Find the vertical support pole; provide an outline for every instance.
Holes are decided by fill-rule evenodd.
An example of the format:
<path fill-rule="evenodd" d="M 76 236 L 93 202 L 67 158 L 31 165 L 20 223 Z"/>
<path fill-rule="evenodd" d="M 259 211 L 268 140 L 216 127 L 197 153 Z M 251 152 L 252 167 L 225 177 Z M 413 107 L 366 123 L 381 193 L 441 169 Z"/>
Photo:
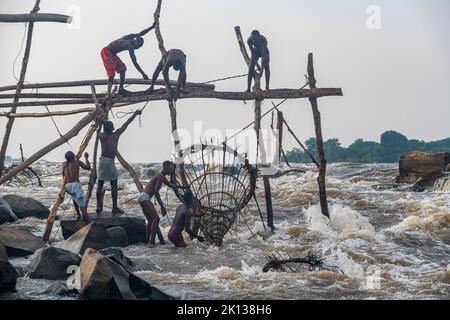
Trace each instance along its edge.
<path fill-rule="evenodd" d="M 326 168 L 327 162 L 325 156 L 322 133 L 321 124 L 321 115 L 319 111 L 316 97 L 309 98 L 312 107 L 315 129 L 317 148 L 319 160 L 319 172 L 318 179 L 320 204 L 321 208 L 322 214 L 329 218 L 330 218 L 329 214 L 327 198 L 326 191 Z M 316 89 L 316 82 L 313 63 L 313 54 L 309 52 L 308 59 L 308 73 L 309 85 L 311 89 Z"/>
<path fill-rule="evenodd" d="M 272 232 L 274 232 L 273 211 L 272 198 L 271 190 L 270 181 L 268 176 L 263 176 L 264 188 L 265 193 L 265 197 L 267 213 L 267 223 L 269 227 L 270 227 Z"/>
<path fill-rule="evenodd" d="M 24 161 L 23 147 L 21 143 L 19 146 L 20 148 L 21 158 L 22 164 L 25 160 Z"/>
<path fill-rule="evenodd" d="M 278 149 L 279 160 L 280 162 L 283 152 L 283 114 L 281 111 L 277 111 L 277 124 L 276 126 L 278 134 L 278 141 L 279 151 Z"/>
<path fill-rule="evenodd" d="M 25 75 L 27 70 L 30 54 L 33 35 L 34 23 L 30 22 L 28 25 L 27 38 L 25 50 L 22 62 L 22 67 L 13 102 L 16 105 L 19 101 L 19 96 L 22 91 L 25 79 Z M 7 122 L 3 139 L 2 145 L 0 151 L 0 176 L 2 175 L 3 171 L 6 154 L 10 136 L 14 123 L 15 119 L 14 117 L 10 117 Z M 41 0 L 36 0 L 35 6 L 30 13 L 36 13 L 40 10 L 39 5 Z M 17 107 L 15 106 L 11 108 L 10 113 L 16 113 Z"/>

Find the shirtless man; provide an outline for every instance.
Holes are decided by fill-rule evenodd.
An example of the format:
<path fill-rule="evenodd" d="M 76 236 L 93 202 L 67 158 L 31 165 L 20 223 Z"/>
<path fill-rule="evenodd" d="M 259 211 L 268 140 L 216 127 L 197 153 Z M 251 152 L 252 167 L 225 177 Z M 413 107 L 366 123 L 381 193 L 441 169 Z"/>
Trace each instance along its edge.
<path fill-rule="evenodd" d="M 191 229 L 191 215 L 192 217 L 191 207 L 193 203 L 193 196 L 192 192 L 188 191 L 183 196 L 184 203 L 177 208 L 176 215 L 168 235 L 169 240 L 178 248 L 186 247 L 187 245 L 184 241 L 182 234 L 182 231 L 185 230 L 191 237 L 191 239 L 196 238 L 199 242 L 204 242 L 204 238 L 194 233 Z"/>
<path fill-rule="evenodd" d="M 265 72 L 266 86 L 266 90 L 269 90 L 271 72 L 270 74 L 270 55 L 268 47 L 268 41 L 258 30 L 254 30 L 251 35 L 247 41 L 251 54 L 251 62 L 249 67 L 247 92 L 251 91 L 252 80 L 255 76 L 255 65 L 261 72 Z M 259 61 L 260 57 L 262 61 L 262 69 L 259 65 Z"/>
<path fill-rule="evenodd" d="M 101 144 L 101 156 L 99 160 L 98 171 L 98 183 L 96 195 L 97 199 L 97 207 L 96 212 L 100 214 L 103 210 L 103 189 L 105 181 L 110 181 L 113 206 L 112 213 L 123 213 L 123 211 L 117 207 L 118 187 L 117 183 L 118 173 L 115 164 L 115 160 L 120 136 L 125 131 L 128 126 L 136 117 L 142 113 L 139 109 L 124 123 L 122 127 L 114 131 L 114 127 L 113 122 L 108 121 L 103 124 L 104 132 L 99 134 L 99 140 Z"/>
<path fill-rule="evenodd" d="M 119 94 L 126 95 L 130 93 L 130 92 L 124 89 L 125 74 L 127 69 L 125 65 L 117 55 L 119 52 L 128 51 L 135 68 L 140 72 L 144 80 L 150 80 L 138 63 L 135 54 L 135 50 L 141 48 L 144 43 L 144 41 L 142 37 L 154 28 L 154 23 L 153 25 L 137 34 L 130 34 L 112 42 L 106 47 L 101 50 L 101 55 L 108 77 L 108 95 L 110 92 L 111 88 L 116 72 L 120 74 Z"/>
<path fill-rule="evenodd" d="M 163 170 L 152 178 L 147 184 L 144 189 L 142 193 L 138 196 L 138 201 L 142 208 L 144 214 L 147 220 L 146 237 L 146 244 L 155 245 L 155 238 L 160 219 L 154 206 L 151 200 L 152 196 L 154 195 L 161 208 L 161 215 L 166 216 L 167 212 L 163 202 L 160 196 L 159 191 L 164 183 L 168 187 L 175 189 L 184 187 L 170 183 L 165 176 L 172 174 L 173 170 L 173 163 L 169 161 L 165 161 L 163 164 Z"/>
<path fill-rule="evenodd" d="M 90 224 L 90 219 L 87 212 L 87 205 L 84 192 L 81 184 L 79 180 L 79 169 L 80 167 L 86 170 L 91 170 L 91 168 L 88 157 L 89 157 L 88 153 L 84 153 L 86 164 L 79 160 L 75 159 L 75 155 L 71 150 L 65 154 L 66 162 L 63 166 L 63 174 L 65 187 L 65 191 L 73 197 L 73 201 L 74 205 L 77 215 L 78 219 L 81 219 L 81 214 L 86 224 Z"/>
<path fill-rule="evenodd" d="M 148 92 L 153 93 L 154 88 L 154 84 L 161 72 L 162 72 L 164 79 L 166 85 L 167 91 L 171 97 L 173 97 L 175 101 L 179 98 L 180 91 L 185 89 L 186 82 L 187 78 L 186 69 L 186 56 L 182 50 L 176 49 L 171 49 L 165 54 L 159 63 L 153 75 L 152 80 L 152 84 L 148 91 Z M 170 83 L 169 74 L 169 70 L 172 66 L 175 71 L 179 71 L 179 74 L 177 82 L 176 94 L 174 95 L 173 89 Z"/>

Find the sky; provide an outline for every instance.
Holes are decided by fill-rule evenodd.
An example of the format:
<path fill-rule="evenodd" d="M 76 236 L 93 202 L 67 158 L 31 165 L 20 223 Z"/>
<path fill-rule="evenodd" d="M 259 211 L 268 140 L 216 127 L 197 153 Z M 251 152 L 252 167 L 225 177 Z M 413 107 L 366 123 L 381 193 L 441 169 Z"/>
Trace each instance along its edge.
<path fill-rule="evenodd" d="M 397 130 L 409 138 L 431 141 L 450 137 L 450 41 L 447 33 L 450 28 L 450 2 L 446 0 L 348 0 L 344 1 L 328 0 L 305 1 L 301 0 L 164 0 L 161 15 L 161 29 L 167 48 L 181 48 L 187 55 L 188 82 L 199 82 L 246 73 L 247 69 L 238 47 L 233 28 L 239 24 L 245 38 L 256 28 L 268 39 L 271 54 L 272 88 L 297 88 L 304 85 L 308 52 L 313 52 L 318 86 L 342 88 L 344 97 L 326 97 L 319 99 L 324 139 L 338 138 L 345 147 L 358 138 L 377 142 L 385 130 Z M 105 78 L 106 74 L 100 58 L 100 50 L 110 42 L 126 34 L 139 31 L 152 24 L 156 0 L 41 0 L 41 11 L 75 15 L 74 25 L 36 23 L 26 82 L 50 82 Z M 120 140 L 119 148 L 123 156 L 131 162 L 158 162 L 170 158 L 172 148 L 168 102 L 152 102 L 146 109 L 140 123 L 134 122 Z M 198 99 L 177 102 L 178 127 L 189 131 L 197 141 L 210 128 L 225 134 L 226 130 L 243 128 L 253 120 L 253 103 Z M 50 118 L 16 120 L 7 154 L 19 155 L 19 143 L 23 145 L 25 156 L 30 155 L 58 137 Z M 0 24 L 0 41 L 3 45 L 0 62 L 0 86 L 16 84 L 12 64 L 20 49 L 24 33 L 24 24 L 5 24 Z M 288 123 L 303 141 L 314 135 L 313 119 L 309 100 L 289 100 L 281 108 Z M 136 52 L 139 64 L 150 76 L 161 57 L 153 31 L 145 36 L 145 46 Z M 34 5 L 34 0 L 1 0 L 0 13 L 28 13 Z M 84 132 L 46 156 L 47 160 L 62 161 L 65 151 L 77 150 Z M 217 83 L 216 90 L 244 91 L 246 87 L 246 78 Z M 83 115 L 54 118 L 62 132 L 69 130 Z M 126 52 L 119 55 L 128 66 L 128 77 L 140 77 Z M 285 149 L 292 149 L 296 143 L 285 137 Z M 0 134 L 2 137 L 6 121 L 3 117 L 0 121 Z M 380 10 L 377 16 L 367 9 L 375 5 Z M 378 23 L 379 28 L 368 28 L 368 20 Z M 20 55 L 15 66 L 16 75 L 20 74 Z M 60 106 L 52 110 L 68 110 L 72 106 Z M 126 119 L 114 119 L 117 128 Z M 270 101 L 264 101 L 264 111 L 271 107 Z M 25 110 L 40 112 L 46 110 L 42 107 Z M 269 127 L 269 116 L 262 126 Z M 194 126 L 204 128 L 194 132 Z M 76 91 L 88 93 L 87 88 Z"/>

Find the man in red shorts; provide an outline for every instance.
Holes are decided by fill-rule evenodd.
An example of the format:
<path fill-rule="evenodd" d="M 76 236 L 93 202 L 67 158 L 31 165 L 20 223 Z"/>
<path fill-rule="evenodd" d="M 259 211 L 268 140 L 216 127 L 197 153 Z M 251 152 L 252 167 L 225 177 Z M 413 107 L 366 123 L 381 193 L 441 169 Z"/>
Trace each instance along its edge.
<path fill-rule="evenodd" d="M 150 79 L 148 77 L 136 61 L 135 50 L 141 48 L 144 43 L 144 41 L 142 37 L 154 28 L 154 23 L 153 25 L 137 34 L 130 34 L 112 42 L 106 47 L 102 49 L 101 54 L 102 60 L 108 76 L 108 95 L 110 94 L 112 85 L 116 72 L 120 74 L 119 94 L 126 95 L 131 93 L 123 88 L 127 69 L 125 65 L 117 55 L 119 52 L 128 51 L 132 61 L 137 70 L 140 72 L 145 81 Z"/>

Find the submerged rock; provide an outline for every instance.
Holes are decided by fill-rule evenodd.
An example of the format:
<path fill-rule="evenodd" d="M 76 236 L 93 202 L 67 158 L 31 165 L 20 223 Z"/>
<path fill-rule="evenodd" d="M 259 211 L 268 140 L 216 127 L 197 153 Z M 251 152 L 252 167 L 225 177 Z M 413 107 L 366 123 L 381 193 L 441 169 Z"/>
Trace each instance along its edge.
<path fill-rule="evenodd" d="M 419 190 L 433 186 L 437 179 L 441 177 L 446 168 L 450 163 L 450 153 L 434 153 L 436 154 L 420 152 L 410 152 L 402 154 L 399 164 L 400 175 L 396 178 L 398 183 L 415 183 L 418 190 Z"/>
<path fill-rule="evenodd" d="M 6 250 L 6 249 L 2 242 L 0 240 L 0 260 L 6 260 L 6 261 L 8 260 L 8 256 Z"/>
<path fill-rule="evenodd" d="M 91 248 L 97 250 L 107 248 L 112 246 L 108 233 L 104 225 L 93 222 L 85 226 L 79 230 L 66 240 L 60 247 L 65 250 L 78 254 L 83 255 L 86 249 Z"/>
<path fill-rule="evenodd" d="M 81 261 L 81 257 L 80 256 L 69 251 L 54 247 L 49 247 L 47 248 L 39 249 L 31 258 L 30 264 L 26 269 L 28 277 L 37 279 L 60 280 L 66 280 L 70 275 L 67 271 L 70 266 L 79 265 Z"/>
<path fill-rule="evenodd" d="M 104 213 L 99 217 L 92 216 L 91 219 L 98 224 L 103 226 L 108 229 L 114 227 L 122 227 L 125 231 L 127 235 L 129 244 L 134 244 L 141 243 L 145 242 L 145 234 L 146 224 L 144 219 L 136 217 L 132 217 L 124 215 L 119 215 L 119 216 Z M 66 240 L 76 232 L 85 226 L 85 222 L 78 220 L 70 220 L 64 219 L 60 222 L 63 236 Z"/>
<path fill-rule="evenodd" d="M 15 291 L 15 289 L 17 281 L 17 276 L 18 276 L 17 272 L 10 262 L 6 260 L 0 260 L 0 293 L 3 292 L 11 292 Z"/>
<path fill-rule="evenodd" d="M 171 297 L 163 293 L 156 288 L 152 288 L 150 284 L 125 269 L 120 265 L 102 254 L 92 249 L 88 249 L 84 254 L 80 266 L 80 294 L 81 298 L 91 300 L 132 300 L 141 299 L 145 300 L 160 299 L 171 299 Z"/>
<path fill-rule="evenodd" d="M 78 293 L 77 291 L 72 289 L 72 290 L 68 288 L 65 282 L 57 281 L 50 285 L 44 292 L 44 293 L 52 295 L 63 296 L 68 296 L 77 295 Z"/>
<path fill-rule="evenodd" d="M 48 208 L 38 201 L 34 199 L 30 198 L 21 197 L 16 195 L 7 195 L 2 198 L 8 203 L 12 210 L 19 219 L 30 217 L 34 217 L 42 219 L 47 219 L 49 212 L 50 212 Z"/>
<path fill-rule="evenodd" d="M 17 229 L 17 228 L 1 226 L 0 229 L 0 242 L 2 242 L 6 249 L 6 251 L 9 257 L 16 256 L 26 256 L 32 254 L 37 250 L 45 246 L 44 242 L 38 237 L 33 235 L 31 232 L 24 230 Z"/>
<path fill-rule="evenodd" d="M 1 197 L 0 198 L 0 224 L 2 224 L 6 222 L 13 222 L 17 220 L 17 217 L 12 210 L 12 209 L 8 203 Z"/>
<path fill-rule="evenodd" d="M 112 247 L 113 248 L 108 248 L 100 250 L 98 252 L 109 258 L 115 262 L 119 264 L 128 270 L 132 267 L 133 264 L 131 260 L 123 254 L 123 252 L 120 248 L 116 248 Z"/>

